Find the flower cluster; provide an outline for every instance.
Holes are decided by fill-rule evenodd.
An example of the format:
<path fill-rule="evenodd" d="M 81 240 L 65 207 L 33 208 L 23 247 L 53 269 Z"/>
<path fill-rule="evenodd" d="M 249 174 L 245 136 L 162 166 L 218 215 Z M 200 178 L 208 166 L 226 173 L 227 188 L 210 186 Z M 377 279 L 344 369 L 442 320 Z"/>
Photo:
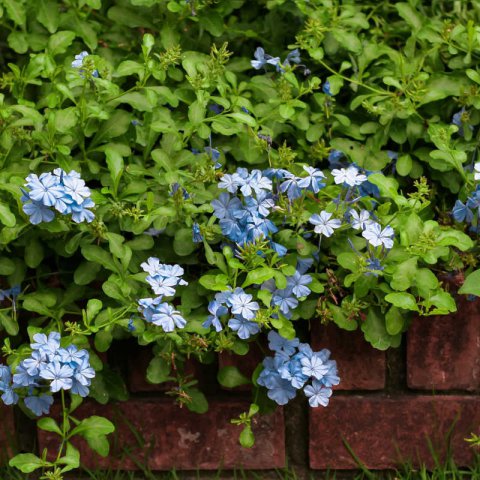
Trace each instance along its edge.
<path fill-rule="evenodd" d="M 254 69 L 258 70 L 269 65 L 275 66 L 277 71 L 281 73 L 285 72 L 284 66 L 288 66 L 292 63 L 299 64 L 301 60 L 299 51 L 300 50 L 296 49 L 288 53 L 287 57 L 283 63 L 281 62 L 280 57 L 274 57 L 266 53 L 262 47 L 258 47 L 254 53 L 254 60 L 251 60 L 251 64 Z"/>
<path fill-rule="evenodd" d="M 211 204 L 214 209 L 214 214 L 220 221 L 220 227 L 224 235 L 233 242 L 242 245 L 252 242 L 260 238 L 270 238 L 271 235 L 279 230 L 268 217 L 275 205 L 274 198 L 272 194 L 272 181 L 259 170 L 253 170 L 249 172 L 244 168 L 238 168 L 236 173 L 223 175 L 218 187 L 228 191 L 221 194 L 218 199 L 213 200 Z M 281 254 L 284 248 L 271 241 L 271 246 Z M 239 191 L 243 199 L 235 194 Z"/>
<path fill-rule="evenodd" d="M 272 293 L 271 305 L 278 308 L 278 310 L 285 318 L 291 318 L 292 312 L 299 305 L 299 300 L 309 295 L 312 292 L 308 286 L 312 281 L 312 277 L 306 273 L 313 263 L 313 259 L 300 259 L 297 264 L 297 268 L 294 275 L 286 277 L 287 281 L 287 286 L 282 289 L 277 288 L 275 280 L 271 279 L 263 283 L 261 288 Z"/>
<path fill-rule="evenodd" d="M 339 384 L 340 380 L 337 370 L 336 362 L 330 359 L 330 351 L 324 349 L 319 352 L 314 352 L 308 344 L 300 343 L 299 339 L 288 340 L 282 337 L 278 333 L 271 331 L 268 336 L 270 349 L 275 352 L 274 357 L 268 357 L 264 359 L 263 364 L 264 368 L 257 379 L 258 384 L 267 388 L 267 396 L 280 405 L 284 405 L 296 396 L 297 390 L 303 389 L 304 393 L 308 397 L 310 406 L 315 407 L 320 405 L 327 406 L 332 393 L 331 387 Z"/>
<path fill-rule="evenodd" d="M 238 337 L 245 340 L 251 336 L 259 333 L 261 327 L 258 323 L 254 321 L 259 307 L 258 303 L 254 301 L 252 295 L 246 293 L 242 288 L 239 287 L 233 290 L 217 293 L 214 300 L 209 303 L 208 309 L 210 313 L 203 325 L 204 329 L 213 326 L 217 332 L 223 331 L 223 326 L 221 318 L 228 315 L 231 317 L 228 321 L 228 327 L 237 333 Z"/>
<path fill-rule="evenodd" d="M 139 310 L 143 315 L 146 321 L 161 327 L 166 332 L 173 332 L 175 328 L 183 329 L 187 322 L 183 317 L 170 303 L 162 301 L 164 297 L 170 297 L 174 296 L 178 285 L 188 285 L 188 283 L 181 278 L 185 271 L 178 265 L 173 265 L 161 264 L 158 258 L 150 257 L 147 261 L 141 264 L 142 269 L 149 274 L 146 279 L 157 297 L 153 298 L 143 298 L 138 301 L 139 306 Z"/>
<path fill-rule="evenodd" d="M 452 215 L 455 221 L 470 224 L 470 230 L 477 233 L 479 232 L 480 204 L 480 185 L 477 185 L 475 191 L 470 194 L 465 203 L 458 199 L 456 202 L 452 211 Z M 474 164 L 474 181 L 480 181 L 480 161 Z"/>
<path fill-rule="evenodd" d="M 94 221 L 94 214 L 90 209 L 95 206 L 94 202 L 90 199 L 91 193 L 89 188 L 85 185 L 85 181 L 81 179 L 80 174 L 73 170 L 67 174 L 63 169 L 57 168 L 53 172 L 43 173 L 39 176 L 35 174 L 31 174 L 26 177 L 25 189 L 22 189 L 23 195 L 21 198 L 23 205 L 23 211 L 28 215 L 31 223 L 35 225 L 44 222 L 51 222 L 55 217 L 55 210 L 64 215 L 71 214 L 73 221 L 77 223 Z"/>
<path fill-rule="evenodd" d="M 26 392 L 24 400 L 25 406 L 36 415 L 48 414 L 50 407 L 53 403 L 53 398 L 51 394 L 63 390 L 68 390 L 83 397 L 88 395 L 91 381 L 95 376 L 95 370 L 90 366 L 88 350 L 80 350 L 72 344 L 64 348 L 60 346 L 61 338 L 60 333 L 52 332 L 48 335 L 38 333 L 33 336 L 34 343 L 30 344 L 32 351 L 30 357 L 26 358 L 13 370 L 9 367 L 0 364 L 0 389 L 3 393 L 1 397 L 5 404 L 10 405 L 18 402 L 20 393 Z"/>
<path fill-rule="evenodd" d="M 79 54 L 75 55 L 74 62 L 73 60 L 70 67 L 77 69 L 82 77 L 84 77 L 85 70 L 90 71 L 91 69 L 91 76 L 98 78 L 99 74 L 98 70 L 92 68 L 85 60 L 89 55 L 88 51 L 83 51 Z"/>

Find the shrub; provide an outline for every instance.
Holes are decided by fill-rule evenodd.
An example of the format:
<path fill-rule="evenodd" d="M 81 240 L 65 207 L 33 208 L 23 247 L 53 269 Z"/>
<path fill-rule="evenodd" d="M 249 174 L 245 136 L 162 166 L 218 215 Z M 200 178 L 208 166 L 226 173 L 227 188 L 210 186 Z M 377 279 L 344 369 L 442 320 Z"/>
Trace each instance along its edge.
<path fill-rule="evenodd" d="M 63 411 L 61 426 L 52 417 L 39 420 L 38 427 L 58 433 L 63 440 L 55 463 L 31 454 L 18 455 L 10 462 L 25 472 L 51 467 L 50 479 L 78 466 L 78 452 L 68 439 L 81 434 L 95 450 L 106 456 L 111 423 L 98 417 L 77 421 L 73 411 L 87 394 L 100 403 L 128 398 L 122 378 L 99 359 L 114 341 L 134 336 L 140 345 L 153 345 L 155 355 L 146 372 L 149 382 L 176 381 L 175 399 L 197 413 L 205 412 L 209 404 L 182 367 L 189 356 L 208 364 L 222 350 L 245 356 L 252 341 L 267 332 L 274 357 L 267 357 L 254 374 L 255 402 L 236 422 L 243 425 L 242 445 L 253 445 L 252 416 L 291 399 L 303 387 L 311 406 L 325 405 L 339 379 L 329 351 L 314 352 L 297 338 L 297 326 L 303 322 L 332 322 L 346 330 L 360 329 L 375 348 L 397 347 L 412 315 L 443 315 L 457 310 L 447 279 L 470 273 L 460 292 L 479 296 L 476 248 L 479 212 L 476 158 L 480 76 L 475 66 L 479 51 L 478 6 L 447 2 L 340 2 L 328 0 L 209 1 L 109 0 L 0 0 L 3 41 L 10 47 L 2 55 L 1 100 L 0 271 L 3 286 L 0 324 L 6 336 L 0 386 L 5 404 L 17 401 L 27 414 L 48 413 L 52 392 L 61 391 Z M 219 373 L 219 381 L 230 387 L 246 382 L 238 370 L 229 366 Z"/>

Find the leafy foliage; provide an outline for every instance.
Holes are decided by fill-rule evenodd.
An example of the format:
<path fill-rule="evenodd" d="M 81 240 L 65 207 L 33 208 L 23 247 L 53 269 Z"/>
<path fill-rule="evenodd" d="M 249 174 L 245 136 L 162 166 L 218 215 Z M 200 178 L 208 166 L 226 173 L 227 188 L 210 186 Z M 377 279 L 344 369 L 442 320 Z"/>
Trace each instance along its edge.
<path fill-rule="evenodd" d="M 195 380 L 185 373 L 184 360 L 192 356 L 208 364 L 220 350 L 246 354 L 251 338 L 242 338 L 230 327 L 217 332 L 204 326 L 214 295 L 240 286 L 258 307 L 257 321 L 264 330 L 273 328 L 286 338 L 294 338 L 298 321 L 331 322 L 346 330 L 361 329 L 369 342 L 379 350 L 398 346 L 412 315 L 443 315 L 457 310 L 448 279 L 467 274 L 467 280 L 460 293 L 479 295 L 477 261 L 478 203 L 451 216 L 452 207 L 476 197 L 475 165 L 478 143 L 480 73 L 476 70 L 480 49 L 479 2 L 341 2 L 334 0 L 191 1 L 123 0 L 0 0 L 1 36 L 9 48 L 2 50 L 0 88 L 0 269 L 3 307 L 0 313 L 0 327 L 8 336 L 2 351 L 13 368 L 29 355 L 26 325 L 38 332 L 59 331 L 80 348 L 87 348 L 96 374 L 89 394 L 100 403 L 127 398 L 122 378 L 96 354 L 107 351 L 114 341 L 134 337 L 140 345 L 152 345 L 155 356 L 145 373 L 150 383 L 177 382 L 170 394 L 193 411 L 203 412 L 209 407 Z M 274 222 L 279 231 L 261 241 L 244 244 L 230 240 L 216 220 L 211 202 L 220 197 L 219 181 L 239 168 L 283 170 L 304 181 L 307 166 L 323 170 L 326 181 L 319 192 L 306 190 L 295 200 L 284 192 L 275 192 Z M 22 191 L 27 175 L 50 172 L 57 168 L 79 172 L 91 191 L 93 221 L 78 224 L 62 214 L 33 226 L 23 209 Z M 179 285 L 169 301 L 187 325 L 169 332 L 143 319 L 137 301 L 151 294 L 141 264 L 151 257 L 183 267 L 188 286 Z M 314 258 L 308 297 L 300 297 L 290 316 L 274 309 L 273 292 L 258 286 L 273 281 L 278 291 L 286 288 L 299 259 Z M 391 243 L 373 245 L 361 231 L 352 234 L 350 209 L 366 210 L 379 226 L 392 228 Z M 360 189 L 348 189 L 330 172 L 353 167 L 368 179 Z M 81 433 L 98 452 L 109 452 L 101 425 L 92 420 Z M 269 407 L 260 404 L 241 418 L 243 444 L 252 445 L 251 416 Z M 247 382 L 239 372 L 230 368 L 219 372 L 219 381 L 230 388 Z M 29 454 L 15 461 L 25 472 L 49 466 L 44 459 Z M 331 238 L 318 225 L 321 211 L 342 222 Z M 63 470 L 74 464 L 75 448 L 67 445 Z M 286 256 L 274 251 L 270 240 L 286 248 Z"/>

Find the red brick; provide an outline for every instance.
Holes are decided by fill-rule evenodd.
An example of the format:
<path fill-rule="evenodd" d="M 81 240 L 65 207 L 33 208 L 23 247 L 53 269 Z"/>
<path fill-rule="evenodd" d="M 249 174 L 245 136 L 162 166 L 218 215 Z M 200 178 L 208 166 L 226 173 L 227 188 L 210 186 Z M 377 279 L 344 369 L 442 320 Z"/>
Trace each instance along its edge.
<path fill-rule="evenodd" d="M 14 434 L 14 429 L 13 408 L 4 405 L 0 402 L 0 464 L 5 464 L 8 459 L 11 455 L 16 441 Z"/>
<path fill-rule="evenodd" d="M 458 312 L 453 315 L 416 318 L 410 328 L 407 335 L 407 378 L 408 386 L 415 389 L 442 390 L 460 389 L 470 391 L 480 389 L 480 301 L 470 302 L 464 297 L 460 297 L 458 304 Z"/>
<path fill-rule="evenodd" d="M 386 363 L 385 352 L 373 348 L 364 338 L 363 333 L 359 330 L 351 332 L 343 330 L 332 324 L 326 326 L 316 322 L 312 327 L 312 346 L 316 351 L 326 347 L 332 352 L 332 358 L 336 360 L 341 381 L 335 390 L 380 390 L 385 387 L 386 369 Z"/>
<path fill-rule="evenodd" d="M 472 432 L 478 432 L 480 423 L 480 397 L 464 396 L 404 396 L 392 398 L 381 396 L 370 397 L 358 396 L 336 396 L 327 408 L 315 408 L 310 410 L 310 466 L 315 469 L 354 469 L 358 467 L 343 443 L 343 438 L 356 455 L 370 469 L 383 469 L 394 468 L 407 460 L 416 465 L 423 463 L 431 467 L 433 463 L 428 444 L 428 438 L 432 443 L 434 451 L 441 455 L 445 452 L 446 440 L 450 428 L 455 424 L 451 436 L 452 453 L 457 465 L 466 466 L 473 461 L 473 451 L 464 440 Z"/>
<path fill-rule="evenodd" d="M 250 380 L 256 368 L 263 360 L 267 354 L 263 353 L 258 345 L 254 343 L 251 343 L 249 352 L 245 355 L 240 356 L 229 352 L 221 352 L 218 357 L 218 365 L 219 369 L 228 366 L 233 366 L 238 368 L 241 373 Z M 247 384 L 235 388 L 236 391 L 250 391 L 252 387 Z"/>
<path fill-rule="evenodd" d="M 132 400 L 127 402 L 103 406 L 90 402 L 81 406 L 74 414 L 79 418 L 92 415 L 106 416 L 117 425 L 117 431 L 114 435 L 112 453 L 108 459 L 104 459 L 91 452 L 88 447 L 82 440 L 74 442 L 80 450 L 83 465 L 93 469 L 97 467 L 130 470 L 138 469 L 132 457 L 152 470 L 187 469 L 209 470 L 241 468 L 246 469 L 263 469 L 280 468 L 285 465 L 284 428 L 283 413 L 281 409 L 272 414 L 259 417 L 257 422 L 253 427 L 256 439 L 256 445 L 250 449 L 242 448 L 237 441 L 242 428 L 231 424 L 230 419 L 237 417 L 249 407 L 249 402 L 234 400 L 211 400 L 208 413 L 196 414 L 178 406 L 170 400 Z M 40 451 L 47 446 L 53 452 L 58 444 L 56 436 L 48 432 L 38 431 Z M 139 446 L 132 429 L 144 439 L 144 447 Z M 122 460 L 121 452 L 130 451 Z"/>

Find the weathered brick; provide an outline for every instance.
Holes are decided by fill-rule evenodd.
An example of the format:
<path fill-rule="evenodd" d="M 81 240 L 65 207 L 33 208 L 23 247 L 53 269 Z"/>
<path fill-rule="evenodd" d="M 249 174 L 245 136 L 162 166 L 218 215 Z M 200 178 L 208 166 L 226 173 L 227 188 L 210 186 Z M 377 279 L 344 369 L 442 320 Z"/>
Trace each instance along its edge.
<path fill-rule="evenodd" d="M 358 467 L 345 446 L 344 441 L 348 444 L 357 457 L 370 469 L 382 469 L 393 468 L 409 460 L 416 465 L 424 463 L 428 466 L 432 466 L 433 462 L 428 445 L 428 441 L 432 442 L 433 449 L 442 457 L 446 449 L 446 440 L 452 427 L 451 438 L 452 455 L 457 465 L 466 466 L 472 462 L 473 451 L 464 440 L 472 432 L 478 432 L 480 423 L 480 398 L 471 396 L 404 396 L 392 398 L 381 396 L 368 397 L 360 396 L 338 396 L 333 398 L 328 408 L 310 409 L 310 466 L 315 469 L 354 469 Z"/>
<path fill-rule="evenodd" d="M 83 464 L 89 468 L 121 468 L 125 470 L 134 470 L 138 468 L 133 459 L 153 470 L 183 469 L 188 470 L 194 469 L 209 470 L 241 468 L 246 469 L 262 469 L 281 468 L 285 465 L 284 429 L 283 412 L 279 408 L 275 413 L 260 417 L 253 427 L 257 442 L 253 448 L 247 449 L 240 446 L 237 439 L 242 427 L 230 424 L 230 420 L 249 408 L 249 402 L 238 400 L 211 400 L 208 413 L 196 414 L 180 408 L 169 399 L 156 400 L 136 400 L 104 406 L 90 402 L 81 406 L 74 414 L 79 418 L 92 415 L 106 416 L 116 424 L 117 430 L 113 440 L 112 454 L 106 460 L 94 454 L 82 440 L 74 442 L 80 450 Z M 54 451 L 58 444 L 55 435 L 48 432 L 38 431 L 40 450 L 46 447 Z M 139 445 L 138 438 L 143 438 L 143 446 Z"/>
<path fill-rule="evenodd" d="M 332 353 L 332 358 L 336 360 L 341 381 L 335 390 L 380 390 L 385 387 L 386 365 L 385 352 L 375 349 L 365 341 L 363 334 L 360 330 L 351 332 L 343 330 L 334 325 L 322 325 L 317 322 L 312 325 L 311 337 L 313 350 L 318 350 L 322 348 L 328 348 Z"/>
<path fill-rule="evenodd" d="M 458 312 L 453 315 L 416 318 L 409 330 L 407 336 L 407 378 L 408 386 L 413 389 L 444 390 L 459 389 L 472 391 L 480 388 L 480 301 L 470 302 L 464 297 L 459 297 Z"/>
<path fill-rule="evenodd" d="M 13 408 L 4 405 L 0 401 L 0 465 L 5 464 L 8 459 L 11 455 L 11 453 L 15 445 L 15 435 L 13 413 Z"/>

